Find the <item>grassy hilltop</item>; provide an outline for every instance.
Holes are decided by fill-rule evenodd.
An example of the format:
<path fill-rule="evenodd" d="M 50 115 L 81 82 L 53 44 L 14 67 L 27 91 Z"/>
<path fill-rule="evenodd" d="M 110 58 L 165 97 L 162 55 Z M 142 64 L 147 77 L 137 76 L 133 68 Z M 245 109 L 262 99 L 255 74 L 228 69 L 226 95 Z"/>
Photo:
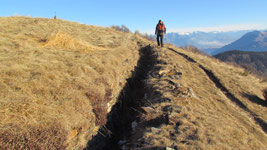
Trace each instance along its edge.
<path fill-rule="evenodd" d="M 20 17 L 0 17 L 0 23 L 0 119 L 0 149 L 84 149 L 102 149 L 99 145 L 103 146 L 108 145 L 105 141 L 109 138 L 121 148 L 135 148 L 146 149 L 150 148 L 201 149 L 265 149 L 267 144 L 267 106 L 262 91 L 267 87 L 267 83 L 248 73 L 244 69 L 221 62 L 216 59 L 181 49 L 168 44 L 162 49 L 155 46 L 155 42 L 148 41 L 140 35 L 119 31 L 114 29 L 87 25 L 66 21 L 40 18 Z M 100 138 L 105 140 L 97 140 L 90 145 L 90 140 Z M 106 117 L 110 112 L 114 112 L 115 116 Z"/>
<path fill-rule="evenodd" d="M 17 148 L 38 147 L 46 149 L 55 148 L 62 148 L 74 146 L 85 147 L 88 141 L 97 131 L 100 125 L 105 124 L 105 116 L 115 102 L 118 95 L 125 83 L 125 79 L 129 77 L 139 57 L 138 54 L 139 45 L 137 43 L 138 37 L 131 34 L 120 32 L 110 28 L 91 26 L 67 21 L 38 18 L 20 17 L 2 17 L 0 20 L 0 62 L 0 72 L 1 76 L 0 81 L 0 103 L 1 117 L 0 146 Z"/>

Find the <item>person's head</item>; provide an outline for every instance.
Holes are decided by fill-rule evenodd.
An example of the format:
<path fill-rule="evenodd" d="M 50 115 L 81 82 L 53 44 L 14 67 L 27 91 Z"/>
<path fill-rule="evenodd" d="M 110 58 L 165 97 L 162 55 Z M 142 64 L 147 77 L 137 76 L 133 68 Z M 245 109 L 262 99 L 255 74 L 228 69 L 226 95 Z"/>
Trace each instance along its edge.
<path fill-rule="evenodd" d="M 163 23 L 160 19 L 159 22 L 160 24 L 164 24 Z"/>

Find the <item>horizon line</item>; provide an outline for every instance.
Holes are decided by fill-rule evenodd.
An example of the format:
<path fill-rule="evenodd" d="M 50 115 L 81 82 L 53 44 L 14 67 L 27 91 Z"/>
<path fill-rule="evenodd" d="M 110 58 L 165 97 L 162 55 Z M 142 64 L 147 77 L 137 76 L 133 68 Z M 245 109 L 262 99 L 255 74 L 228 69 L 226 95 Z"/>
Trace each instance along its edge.
<path fill-rule="evenodd" d="M 169 29 L 169 32 L 167 27 L 167 32 L 170 33 L 179 33 L 183 34 L 197 32 L 232 32 L 236 31 L 253 30 L 261 30 L 259 31 L 267 30 L 267 25 L 263 25 L 249 24 L 241 24 L 237 25 L 226 25 L 222 26 L 206 27 L 199 27 L 183 28 L 179 28 Z M 142 32 L 143 33 L 148 34 L 152 34 L 155 32 L 152 30 L 147 30 Z"/>

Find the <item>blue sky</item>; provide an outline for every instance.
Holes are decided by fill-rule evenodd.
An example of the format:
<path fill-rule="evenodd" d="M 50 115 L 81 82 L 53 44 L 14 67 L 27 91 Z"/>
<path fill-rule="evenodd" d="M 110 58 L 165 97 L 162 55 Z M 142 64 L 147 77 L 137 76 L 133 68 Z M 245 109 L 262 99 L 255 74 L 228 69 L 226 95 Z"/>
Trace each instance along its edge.
<path fill-rule="evenodd" d="M 186 32 L 198 30 L 203 31 L 222 31 L 248 29 L 267 29 L 267 0 L 128 0 L 52 0 L 1 0 L 0 11 L 0 16 L 12 16 L 16 14 L 20 16 L 23 15 L 27 16 L 51 18 L 54 16 L 54 12 L 56 11 L 58 18 L 66 20 L 84 23 L 90 25 L 98 25 L 102 26 L 119 25 L 124 24 L 133 31 L 137 30 L 144 32 L 153 33 L 155 26 L 159 19 L 163 20 L 169 32 Z"/>

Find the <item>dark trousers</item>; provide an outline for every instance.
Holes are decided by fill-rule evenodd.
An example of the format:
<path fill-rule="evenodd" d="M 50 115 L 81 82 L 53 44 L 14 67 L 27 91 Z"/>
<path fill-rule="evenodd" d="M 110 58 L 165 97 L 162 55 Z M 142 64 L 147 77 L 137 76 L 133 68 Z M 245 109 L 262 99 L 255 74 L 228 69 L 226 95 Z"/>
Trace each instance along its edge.
<path fill-rule="evenodd" d="M 157 40 L 158 46 L 164 47 L 163 46 L 163 35 L 157 35 Z"/>

